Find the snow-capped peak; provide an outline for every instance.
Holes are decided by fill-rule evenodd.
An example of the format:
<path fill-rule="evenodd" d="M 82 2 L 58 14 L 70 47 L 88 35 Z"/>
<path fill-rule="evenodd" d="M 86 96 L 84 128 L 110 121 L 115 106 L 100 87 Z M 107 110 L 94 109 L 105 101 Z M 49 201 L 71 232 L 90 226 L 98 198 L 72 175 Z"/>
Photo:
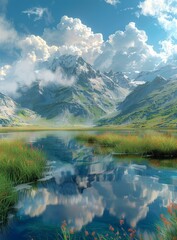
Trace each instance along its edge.
<path fill-rule="evenodd" d="M 73 69 L 77 67 L 79 65 L 83 65 L 87 63 L 83 60 L 83 58 L 77 55 L 63 55 L 59 57 L 56 57 L 49 62 L 48 65 L 49 63 L 49 68 L 54 71 L 59 67 L 61 67 L 67 69 Z"/>

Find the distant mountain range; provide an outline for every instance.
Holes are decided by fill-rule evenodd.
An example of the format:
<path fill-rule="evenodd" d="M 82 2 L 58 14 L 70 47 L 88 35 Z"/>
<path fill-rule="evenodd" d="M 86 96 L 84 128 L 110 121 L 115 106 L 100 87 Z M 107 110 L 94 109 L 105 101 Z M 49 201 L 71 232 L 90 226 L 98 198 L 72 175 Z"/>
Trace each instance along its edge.
<path fill-rule="evenodd" d="M 68 55 L 64 55 L 49 61 L 41 63 L 41 69 L 39 69 L 39 77 L 29 86 L 19 86 L 17 97 L 13 101 L 10 97 L 0 94 L 0 125 L 18 125 L 28 123 L 32 123 L 34 119 L 41 117 L 50 121 L 58 125 L 89 124 L 116 124 L 125 125 L 130 124 L 142 126 L 149 124 L 153 126 L 176 126 L 177 109 L 176 105 L 177 99 L 177 67 L 169 65 L 154 71 L 140 72 L 132 79 L 130 73 L 128 76 L 124 73 L 120 72 L 115 73 L 111 71 L 102 73 L 86 62 L 81 57 Z"/>
<path fill-rule="evenodd" d="M 157 70 L 153 71 L 146 71 L 140 72 L 140 73 L 136 75 L 135 79 L 135 83 L 137 81 L 145 81 L 143 82 L 152 81 L 158 76 L 160 76 L 166 79 L 176 79 L 177 77 L 177 66 L 171 65 L 165 65 L 167 66 L 162 67 Z"/>

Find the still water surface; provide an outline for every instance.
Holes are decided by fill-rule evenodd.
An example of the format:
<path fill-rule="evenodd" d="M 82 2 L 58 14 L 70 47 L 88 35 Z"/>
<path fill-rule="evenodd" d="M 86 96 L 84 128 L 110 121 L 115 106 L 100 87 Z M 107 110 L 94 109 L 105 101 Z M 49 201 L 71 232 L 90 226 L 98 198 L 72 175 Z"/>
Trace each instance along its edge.
<path fill-rule="evenodd" d="M 142 234 L 145 240 L 155 235 L 156 225 L 160 219 L 160 214 L 166 213 L 166 208 L 171 201 L 177 202 L 177 171 L 173 169 L 164 169 L 151 166 L 145 161 L 136 163 L 136 159 L 121 160 L 110 155 L 104 156 L 95 156 L 92 148 L 85 146 L 74 139 L 76 132 L 35 132 L 33 133 L 17 133 L 1 134 L 0 138 L 21 138 L 38 148 L 42 149 L 46 153 L 50 170 L 46 172 L 44 179 L 36 184 L 31 184 L 18 187 L 20 197 L 14 213 L 10 217 L 8 226 L 4 228 L 0 235 L 0 240 L 41 240 L 55 240 L 63 221 L 66 221 L 70 229 L 74 229 L 78 233 L 76 239 L 81 239 L 86 229 L 89 232 L 95 231 L 102 234 L 109 232 L 109 225 L 112 225 L 115 229 L 120 230 L 119 219 L 124 219 L 124 229 L 126 230 L 131 227 L 136 228 L 138 234 Z"/>

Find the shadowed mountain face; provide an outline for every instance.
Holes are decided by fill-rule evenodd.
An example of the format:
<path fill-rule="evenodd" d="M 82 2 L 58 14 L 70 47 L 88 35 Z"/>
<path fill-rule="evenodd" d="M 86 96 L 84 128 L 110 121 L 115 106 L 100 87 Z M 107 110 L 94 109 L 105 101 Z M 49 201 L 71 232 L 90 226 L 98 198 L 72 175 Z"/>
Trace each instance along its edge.
<path fill-rule="evenodd" d="M 130 87 L 128 84 L 124 86 L 120 85 L 118 81 L 114 81 L 108 76 L 97 71 L 80 57 L 67 55 L 56 58 L 51 62 L 44 63 L 45 67 L 50 70 L 51 74 L 55 75 L 54 81 L 48 82 L 44 82 L 42 78 L 38 80 L 29 87 L 19 89 L 20 97 L 15 100 L 23 106 L 35 111 L 43 117 L 50 119 L 57 119 L 61 122 L 67 120 L 73 123 L 73 121 L 78 120 L 76 122 L 91 121 L 109 113 L 115 111 L 117 103 L 123 100 L 130 92 Z M 61 86 L 60 78 L 65 80 Z"/>
<path fill-rule="evenodd" d="M 148 120 L 148 122 L 153 125 L 154 124 L 161 126 L 167 126 L 169 125 L 176 126 L 177 108 L 176 104 L 177 100 L 177 80 L 166 80 L 161 77 L 158 77 L 152 81 L 145 84 L 137 87 L 123 102 L 118 105 L 118 114 L 114 118 L 104 121 L 110 124 L 128 124 L 132 123 L 141 124 L 146 124 Z"/>
<path fill-rule="evenodd" d="M 4 125 L 2 126 L 9 125 L 21 125 L 26 123 L 30 120 L 31 121 L 37 117 L 37 115 L 32 111 L 28 109 L 20 107 L 20 106 L 9 97 L 1 93 L 0 94 L 0 125 Z"/>

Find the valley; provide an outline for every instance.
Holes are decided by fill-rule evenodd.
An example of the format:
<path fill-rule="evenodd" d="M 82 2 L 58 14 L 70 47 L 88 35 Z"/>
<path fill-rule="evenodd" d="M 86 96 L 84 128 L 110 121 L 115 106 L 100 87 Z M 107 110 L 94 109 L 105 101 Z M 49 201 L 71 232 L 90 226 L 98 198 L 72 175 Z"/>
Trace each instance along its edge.
<path fill-rule="evenodd" d="M 73 124 L 77 126 L 105 126 L 103 125 L 123 126 L 158 127 L 175 128 L 177 124 L 176 117 L 176 105 L 177 89 L 176 76 L 177 68 L 173 66 L 167 66 L 154 71 L 144 72 L 134 75 L 134 79 L 124 73 L 119 72 L 115 73 L 111 71 L 102 73 L 89 64 L 80 57 L 68 55 L 64 55 L 51 61 L 41 63 L 42 68 L 38 70 L 42 72 L 44 66 L 51 74 L 55 74 L 55 81 L 51 81 L 41 77 L 28 86 L 20 85 L 15 96 L 7 96 L 1 93 L 0 98 L 1 109 L 0 122 L 2 126 L 15 126 L 28 125 L 49 126 L 54 124 L 58 127 L 73 126 Z M 62 79 L 65 83 L 61 83 Z"/>

